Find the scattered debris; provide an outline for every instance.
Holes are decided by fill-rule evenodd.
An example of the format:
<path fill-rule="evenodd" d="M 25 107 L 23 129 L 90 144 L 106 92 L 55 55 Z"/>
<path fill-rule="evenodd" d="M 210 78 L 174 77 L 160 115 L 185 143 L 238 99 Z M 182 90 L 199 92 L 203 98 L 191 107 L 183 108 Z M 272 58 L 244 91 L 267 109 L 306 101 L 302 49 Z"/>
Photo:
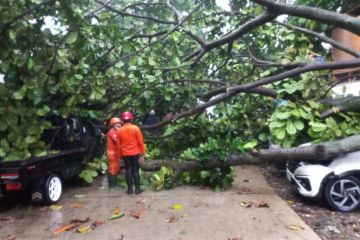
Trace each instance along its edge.
<path fill-rule="evenodd" d="M 50 208 L 46 206 L 44 207 L 39 208 L 39 211 L 42 212 L 47 212 L 49 209 Z"/>
<path fill-rule="evenodd" d="M 8 237 L 7 240 L 16 240 L 16 236 L 14 235 L 12 235 Z"/>
<path fill-rule="evenodd" d="M 131 216 L 135 218 L 138 219 L 142 218 L 144 214 L 144 210 L 139 210 L 141 211 L 133 211 L 130 213 L 130 217 Z"/>
<path fill-rule="evenodd" d="M 237 237 L 233 238 L 228 238 L 228 240 L 243 240 L 243 238 L 241 237 Z"/>
<path fill-rule="evenodd" d="M 339 229 L 333 226 L 327 226 L 323 229 L 327 232 L 333 233 L 337 234 L 340 234 L 341 233 Z"/>
<path fill-rule="evenodd" d="M 304 227 L 301 226 L 296 224 L 291 224 L 293 225 L 289 225 L 288 228 L 295 231 L 304 230 Z"/>
<path fill-rule="evenodd" d="M 112 213 L 113 215 L 120 214 L 121 213 L 121 209 L 117 207 L 117 208 L 114 209 Z"/>
<path fill-rule="evenodd" d="M 73 208 L 84 208 L 85 204 L 82 202 L 75 202 L 71 204 L 70 207 Z"/>
<path fill-rule="evenodd" d="M 170 208 L 173 209 L 176 211 L 180 211 L 183 210 L 183 206 L 180 204 L 175 204 Z"/>
<path fill-rule="evenodd" d="M 251 201 L 241 201 L 240 205 L 247 208 L 255 207 L 256 208 L 267 208 L 269 207 L 268 203 L 262 200 L 255 200 Z"/>
<path fill-rule="evenodd" d="M 95 228 L 104 224 L 105 224 L 105 221 L 103 220 L 97 220 L 92 223 L 92 227 Z"/>
<path fill-rule="evenodd" d="M 296 203 L 294 201 L 290 200 L 289 200 L 286 202 L 290 205 L 294 205 Z"/>
<path fill-rule="evenodd" d="M 66 231 L 70 231 L 80 226 L 80 223 L 71 223 L 73 224 L 66 225 L 58 228 L 53 232 L 53 236 L 55 236 Z"/>
<path fill-rule="evenodd" d="M 237 192 L 237 194 L 248 193 L 248 192 L 252 192 L 253 191 L 249 188 L 245 187 L 240 187 L 240 191 Z"/>
<path fill-rule="evenodd" d="M 76 198 L 83 198 L 87 196 L 84 194 L 77 194 L 73 196 Z"/>
<path fill-rule="evenodd" d="M 73 219 L 71 219 L 70 224 L 77 223 L 81 223 L 79 224 L 84 223 L 85 223 L 89 221 L 90 219 L 88 216 L 86 219 L 82 220 L 77 218 Z"/>
<path fill-rule="evenodd" d="M 53 205 L 49 206 L 49 209 L 53 211 L 59 211 L 63 208 L 62 207 L 61 205 Z"/>
<path fill-rule="evenodd" d="M 147 198 L 144 198 L 137 200 L 136 203 L 146 203 L 148 199 Z"/>
<path fill-rule="evenodd" d="M 81 227 L 76 230 L 77 233 L 86 233 L 92 231 L 92 229 L 90 225 L 88 226 Z"/>
<path fill-rule="evenodd" d="M 166 218 L 167 223 L 168 222 L 169 223 L 173 223 L 178 221 L 179 220 L 176 216 L 172 216 L 168 218 Z"/>
<path fill-rule="evenodd" d="M 250 182 L 250 180 L 248 179 L 244 179 L 243 182 Z"/>
<path fill-rule="evenodd" d="M 15 220 L 14 217 L 10 216 L 3 216 L 5 217 L 0 217 L 0 221 L 11 221 Z"/>
<path fill-rule="evenodd" d="M 121 218 L 125 216 L 125 214 L 124 213 L 120 213 L 118 214 L 114 214 L 109 217 L 108 220 L 113 220 Z"/>

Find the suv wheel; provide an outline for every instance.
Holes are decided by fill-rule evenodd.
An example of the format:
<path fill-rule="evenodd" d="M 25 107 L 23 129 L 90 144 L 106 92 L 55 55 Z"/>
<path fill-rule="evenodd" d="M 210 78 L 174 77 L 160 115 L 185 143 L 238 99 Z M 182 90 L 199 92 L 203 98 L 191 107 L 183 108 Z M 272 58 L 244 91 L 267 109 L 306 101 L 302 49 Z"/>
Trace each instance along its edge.
<path fill-rule="evenodd" d="M 338 211 L 348 212 L 356 210 L 360 207 L 360 181 L 358 178 L 351 176 L 335 179 L 330 180 L 326 185 L 325 192 L 325 197 L 326 201 L 331 208 Z"/>
<path fill-rule="evenodd" d="M 52 174 L 46 179 L 45 188 L 45 192 L 44 190 L 45 195 L 45 199 L 48 203 L 52 204 L 57 202 L 60 198 L 62 194 L 62 182 L 60 177 L 56 174 Z"/>

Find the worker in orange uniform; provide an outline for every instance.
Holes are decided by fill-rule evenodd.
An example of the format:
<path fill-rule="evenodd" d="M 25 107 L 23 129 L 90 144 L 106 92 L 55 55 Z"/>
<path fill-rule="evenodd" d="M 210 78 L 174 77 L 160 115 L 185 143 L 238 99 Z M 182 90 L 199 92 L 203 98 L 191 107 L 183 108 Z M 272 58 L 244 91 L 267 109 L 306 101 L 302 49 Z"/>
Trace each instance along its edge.
<path fill-rule="evenodd" d="M 132 194 L 133 192 L 132 184 L 134 179 L 135 187 L 135 194 L 141 194 L 140 183 L 140 175 L 139 171 L 140 167 L 139 160 L 140 157 L 144 157 L 146 153 L 142 133 L 139 127 L 131 123 L 133 116 L 131 112 L 122 112 L 122 119 L 124 123 L 117 131 L 117 139 L 116 144 L 118 156 L 124 160 L 125 168 L 126 170 L 127 194 Z"/>
<path fill-rule="evenodd" d="M 109 175 L 108 173 L 108 178 L 109 188 L 112 189 L 117 188 L 117 175 L 120 169 L 120 164 L 119 159 L 116 148 L 116 142 L 117 138 L 116 137 L 117 131 L 121 126 L 121 119 L 117 117 L 115 117 L 110 120 L 111 129 L 108 131 L 107 136 L 107 156 L 109 165 L 108 169 Z"/>

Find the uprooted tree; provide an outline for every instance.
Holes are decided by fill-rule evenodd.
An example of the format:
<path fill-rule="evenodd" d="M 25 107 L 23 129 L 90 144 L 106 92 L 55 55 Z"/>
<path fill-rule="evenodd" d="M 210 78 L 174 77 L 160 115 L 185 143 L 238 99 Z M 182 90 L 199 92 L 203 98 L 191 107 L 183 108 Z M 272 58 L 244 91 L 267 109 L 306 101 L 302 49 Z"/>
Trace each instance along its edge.
<path fill-rule="evenodd" d="M 125 110 L 131 110 L 136 114 L 138 124 L 153 108 L 159 116 L 173 112 L 172 118 L 167 118 L 152 126 L 143 127 L 144 131 L 156 128 L 161 129 L 161 135 L 145 135 L 150 159 L 174 159 L 197 160 L 196 164 L 190 161 L 181 164 L 185 166 L 209 167 L 217 159 L 226 165 L 233 164 L 234 155 L 246 162 L 258 163 L 271 159 L 261 157 L 263 152 L 252 149 L 267 148 L 270 142 L 279 144 L 286 148 L 310 141 L 321 142 L 331 141 L 360 133 L 358 97 L 332 100 L 331 89 L 335 81 L 330 70 L 360 67 L 359 52 L 329 38 L 331 28 L 339 27 L 360 35 L 360 19 L 336 12 L 339 8 L 343 12 L 354 7 L 355 1 L 316 2 L 318 8 L 311 7 L 315 1 L 299 0 L 292 4 L 283 1 L 259 0 L 229 1 L 225 10 L 212 0 L 196 1 L 178 0 L 156 1 L 123 1 L 83 0 L 76 1 L 36 0 L 3 0 L 0 6 L 0 73 L 4 80 L 0 84 L 0 158 L 9 161 L 45 153 L 46 144 L 39 140 L 43 131 L 51 126 L 46 116 L 56 115 L 64 117 L 79 116 L 90 118 L 107 119 Z M 354 56 L 353 60 L 335 62 L 330 59 L 333 46 Z M 275 157 L 287 154 L 299 156 L 282 148 Z M 173 167 L 178 175 L 181 171 L 175 167 L 174 162 L 161 164 Z M 334 112 L 326 103 L 330 103 L 339 110 Z M 202 175 L 206 177 L 212 174 L 207 172 Z M 322 43 L 327 43 L 330 47 L 324 47 Z"/>

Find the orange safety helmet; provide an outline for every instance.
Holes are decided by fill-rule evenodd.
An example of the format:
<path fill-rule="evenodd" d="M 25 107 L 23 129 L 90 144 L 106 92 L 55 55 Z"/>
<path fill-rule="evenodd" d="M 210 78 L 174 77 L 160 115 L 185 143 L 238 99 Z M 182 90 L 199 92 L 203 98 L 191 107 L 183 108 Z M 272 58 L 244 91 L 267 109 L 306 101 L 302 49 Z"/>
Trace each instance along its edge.
<path fill-rule="evenodd" d="M 128 120 L 133 119 L 133 116 L 131 112 L 123 112 L 122 115 L 122 120 Z"/>
<path fill-rule="evenodd" d="M 113 117 L 112 119 L 111 117 L 110 123 L 111 125 L 115 125 L 117 123 L 121 123 L 121 119 L 117 117 Z"/>

